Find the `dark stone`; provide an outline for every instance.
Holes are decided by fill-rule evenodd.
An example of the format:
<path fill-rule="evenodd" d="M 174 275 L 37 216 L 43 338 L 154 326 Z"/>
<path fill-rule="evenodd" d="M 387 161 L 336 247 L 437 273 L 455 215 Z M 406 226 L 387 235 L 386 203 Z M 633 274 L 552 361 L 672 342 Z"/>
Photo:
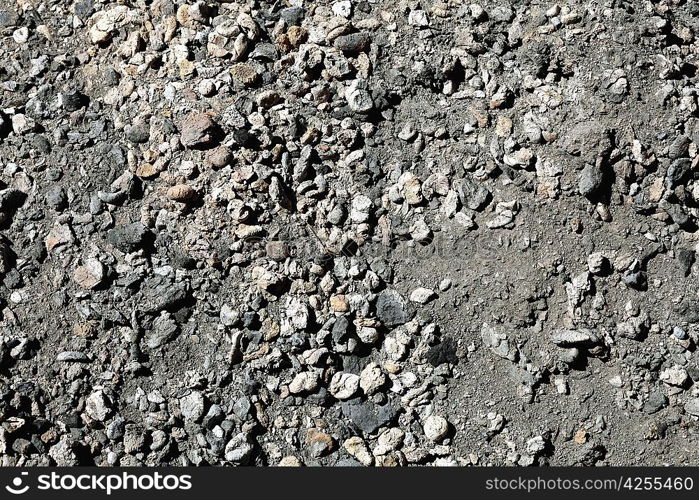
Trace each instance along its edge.
<path fill-rule="evenodd" d="M 436 367 L 444 363 L 457 364 L 459 360 L 456 354 L 456 345 L 451 338 L 445 338 L 437 345 L 430 347 L 426 356 L 427 360 L 431 365 Z"/>
<path fill-rule="evenodd" d="M 631 273 L 625 275 L 622 280 L 627 287 L 637 290 L 642 291 L 647 289 L 647 279 L 645 273 L 641 271 L 637 272 Z"/>
<path fill-rule="evenodd" d="M 667 170 L 665 181 L 666 186 L 670 189 L 672 189 L 684 183 L 692 169 L 691 165 L 692 161 L 688 158 L 682 158 L 676 160 L 671 163 Z"/>
<path fill-rule="evenodd" d="M 343 343 L 346 339 L 348 334 L 348 330 L 350 325 L 349 320 L 344 316 L 339 316 L 335 322 L 332 327 L 332 332 L 331 330 L 333 341 L 336 343 Z"/>
<path fill-rule="evenodd" d="M 695 253 L 693 250 L 685 248 L 681 248 L 676 251 L 676 257 L 680 264 L 680 269 L 682 270 L 684 277 L 689 276 L 693 264 L 695 260 Z"/>
<path fill-rule="evenodd" d="M 109 231 L 107 235 L 107 241 L 122 252 L 129 253 L 136 251 L 142 247 L 152 233 L 140 222 L 136 222 L 126 225 L 117 227 Z"/>
<path fill-rule="evenodd" d="M 365 51 L 370 47 L 371 40 L 368 34 L 364 33 L 353 33 L 351 34 L 338 36 L 333 43 L 334 47 L 339 49 L 347 53 L 354 54 Z"/>
<path fill-rule="evenodd" d="M 409 321 L 412 316 L 409 304 L 396 290 L 388 289 L 381 292 L 378 297 L 376 305 L 377 315 L 378 319 L 386 326 L 390 328 L 403 324 Z"/>
<path fill-rule="evenodd" d="M 659 411 L 663 408 L 668 405 L 668 399 L 661 391 L 656 391 L 651 393 L 646 401 L 643 406 L 643 411 L 648 414 L 653 414 Z"/>
<path fill-rule="evenodd" d="M 134 143 L 146 143 L 150 138 L 150 134 L 149 125 L 144 122 L 139 120 L 134 123 L 130 125 L 126 125 L 124 129 L 126 139 Z"/>
<path fill-rule="evenodd" d="M 62 94 L 62 103 L 65 110 L 69 112 L 74 112 L 89 104 L 89 98 L 84 94 L 76 90 L 73 90 Z"/>
<path fill-rule="evenodd" d="M 288 25 L 300 25 L 303 20 L 305 16 L 305 10 L 300 7 L 290 7 L 280 10 L 280 17 L 287 22 Z"/>
<path fill-rule="evenodd" d="M 399 412 L 399 408 L 390 402 L 382 406 L 377 405 L 369 401 L 362 401 L 358 398 L 343 402 L 341 405 L 342 414 L 351 421 L 353 425 L 359 429 L 362 433 L 367 434 L 374 432 L 378 429 L 391 423 L 397 416 Z"/>
<path fill-rule="evenodd" d="M 48 205 L 55 210 L 59 211 L 67 207 L 68 203 L 67 195 L 64 189 L 60 186 L 54 186 L 47 192 L 46 197 L 46 201 Z"/>
<path fill-rule="evenodd" d="M 82 427 L 82 422 L 78 413 L 71 413 L 63 415 L 59 418 L 67 428 L 77 428 Z"/>
<path fill-rule="evenodd" d="M 595 195 L 603 184 L 604 178 L 604 174 L 598 163 L 593 164 L 586 164 L 580 175 L 578 183 L 578 189 L 581 195 L 589 198 Z"/>

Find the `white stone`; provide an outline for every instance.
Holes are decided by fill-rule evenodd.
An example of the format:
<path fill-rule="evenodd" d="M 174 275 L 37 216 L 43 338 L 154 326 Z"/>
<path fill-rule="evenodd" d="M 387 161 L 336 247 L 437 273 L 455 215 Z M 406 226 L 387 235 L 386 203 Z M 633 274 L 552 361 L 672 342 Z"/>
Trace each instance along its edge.
<path fill-rule="evenodd" d="M 109 405 L 109 401 L 101 390 L 99 390 L 92 393 L 86 400 L 85 411 L 88 416 L 94 420 L 101 422 L 105 421 L 111 412 Z"/>
<path fill-rule="evenodd" d="M 350 216 L 353 222 L 358 223 L 366 222 L 370 218 L 371 210 L 373 204 L 371 200 L 367 196 L 363 195 L 358 195 L 352 200 L 351 211 Z"/>
<path fill-rule="evenodd" d="M 350 17 L 352 13 L 352 6 L 350 0 L 343 0 L 333 4 L 332 9 L 333 13 L 338 16 L 346 18 Z"/>
<path fill-rule="evenodd" d="M 429 26 L 429 21 L 426 13 L 422 10 L 412 10 L 409 14 L 408 19 L 408 23 L 413 26 L 424 27 Z"/>
<path fill-rule="evenodd" d="M 432 415 L 427 418 L 423 424 L 423 431 L 428 439 L 434 442 L 438 442 L 445 438 L 449 430 L 449 423 L 443 416 Z"/>
<path fill-rule="evenodd" d="M 409 299 L 413 302 L 421 304 L 425 304 L 435 297 L 436 295 L 434 291 L 430 289 L 422 287 L 419 287 L 412 292 Z"/>
<path fill-rule="evenodd" d="M 363 369 L 360 375 L 360 387 L 365 394 L 370 395 L 380 389 L 386 382 L 386 376 L 382 371 L 378 363 L 372 362 Z"/>
<path fill-rule="evenodd" d="M 348 399 L 355 395 L 359 389 L 360 383 L 360 377 L 357 375 L 345 372 L 337 372 L 332 378 L 330 383 L 329 390 L 334 397 L 341 400 Z"/>
<path fill-rule="evenodd" d="M 373 457 L 367 445 L 362 438 L 355 436 L 346 440 L 343 444 L 343 446 L 348 453 L 359 461 L 362 465 L 367 466 L 371 465 L 373 462 Z"/>
<path fill-rule="evenodd" d="M 289 385 L 289 390 L 292 394 L 309 393 L 313 392 L 319 387 L 319 378 L 317 373 L 308 371 L 310 372 L 304 372 L 297 374 Z"/>
<path fill-rule="evenodd" d="M 193 391 L 188 394 L 180 398 L 180 410 L 183 417 L 186 421 L 196 422 L 203 416 L 205 404 L 203 394 L 198 391 Z"/>

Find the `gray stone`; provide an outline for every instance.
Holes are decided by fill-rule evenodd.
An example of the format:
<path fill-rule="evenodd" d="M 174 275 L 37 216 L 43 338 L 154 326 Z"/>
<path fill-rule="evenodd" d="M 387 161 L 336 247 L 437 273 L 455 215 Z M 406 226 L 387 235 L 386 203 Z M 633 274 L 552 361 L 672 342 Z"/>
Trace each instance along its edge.
<path fill-rule="evenodd" d="M 203 394 L 199 391 L 193 391 L 188 394 L 180 398 L 179 402 L 182 415 L 186 421 L 196 422 L 200 420 L 204 413 L 205 405 L 205 400 Z"/>
<path fill-rule="evenodd" d="M 142 247 L 150 232 L 143 224 L 139 222 L 116 227 L 107 233 L 107 241 L 119 250 L 125 253 L 130 253 L 136 251 Z"/>
<path fill-rule="evenodd" d="M 399 408 L 390 402 L 381 406 L 369 401 L 363 402 L 358 398 L 342 402 L 341 407 L 343 415 L 351 421 L 362 433 L 367 434 L 373 433 L 380 428 L 388 425 L 395 419 L 399 412 Z"/>
<path fill-rule="evenodd" d="M 598 162 L 592 164 L 591 162 L 584 167 L 580 175 L 578 183 L 578 190 L 581 195 L 588 197 L 593 196 L 599 190 L 602 185 L 604 178 L 603 172 Z"/>
<path fill-rule="evenodd" d="M 658 412 L 668 404 L 668 400 L 666 396 L 661 391 L 657 390 L 649 394 L 647 401 L 643 404 L 643 411 L 648 414 L 652 414 Z"/>
<path fill-rule="evenodd" d="M 410 307 L 406 300 L 395 290 L 388 289 L 381 292 L 378 297 L 376 305 L 377 317 L 384 325 L 390 328 L 403 324 L 409 321 L 412 315 L 410 311 Z"/>
<path fill-rule="evenodd" d="M 368 50 L 371 41 L 369 35 L 365 33 L 353 33 L 346 35 L 342 35 L 336 38 L 333 43 L 334 47 L 351 54 L 362 52 Z"/>

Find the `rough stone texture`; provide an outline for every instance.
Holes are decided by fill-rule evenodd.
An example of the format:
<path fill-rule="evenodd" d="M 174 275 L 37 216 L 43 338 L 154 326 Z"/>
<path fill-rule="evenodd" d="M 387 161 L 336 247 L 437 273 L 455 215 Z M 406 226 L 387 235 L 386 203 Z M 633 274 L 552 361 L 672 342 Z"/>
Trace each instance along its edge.
<path fill-rule="evenodd" d="M 699 302 L 697 298 L 699 206 L 698 2 L 684 0 L 531 2 L 396 2 L 392 0 L 287 2 L 153 0 L 148 2 L 7 1 L 0 8 L 0 466 L 474 465 L 689 465 L 698 463 Z"/>

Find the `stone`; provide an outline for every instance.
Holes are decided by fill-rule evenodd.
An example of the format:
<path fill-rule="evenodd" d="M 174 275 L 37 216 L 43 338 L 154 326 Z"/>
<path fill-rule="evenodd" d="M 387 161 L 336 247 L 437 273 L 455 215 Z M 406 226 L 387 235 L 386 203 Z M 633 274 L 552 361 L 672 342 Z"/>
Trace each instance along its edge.
<path fill-rule="evenodd" d="M 355 395 L 359 389 L 360 383 L 360 377 L 357 375 L 345 372 L 337 372 L 332 378 L 329 387 L 330 393 L 336 398 L 342 400 L 349 399 Z"/>
<path fill-rule="evenodd" d="M 348 312 L 350 309 L 350 304 L 345 295 L 339 294 L 341 295 L 335 295 L 330 297 L 330 305 L 331 309 L 335 312 Z"/>
<path fill-rule="evenodd" d="M 248 436 L 244 433 L 238 433 L 230 440 L 228 442 L 225 447 L 224 456 L 227 461 L 239 465 L 247 465 L 252 455 L 254 448 L 252 444 L 248 442 Z"/>
<path fill-rule="evenodd" d="M 258 81 L 259 75 L 252 65 L 245 63 L 236 63 L 229 69 L 230 73 L 234 80 L 245 86 L 252 86 Z"/>
<path fill-rule="evenodd" d="M 653 414 L 659 411 L 666 406 L 667 406 L 668 402 L 667 396 L 662 392 L 658 390 L 653 392 L 649 394 L 648 398 L 643 406 L 643 411 L 648 414 Z"/>
<path fill-rule="evenodd" d="M 590 197 L 596 194 L 603 184 L 604 179 L 604 175 L 599 163 L 592 164 L 590 163 L 585 165 L 580 175 L 578 183 L 578 190 L 582 196 Z"/>
<path fill-rule="evenodd" d="M 436 295 L 434 291 L 430 289 L 422 287 L 419 287 L 412 292 L 409 299 L 413 302 L 424 305 L 436 297 Z"/>
<path fill-rule="evenodd" d="M 421 189 L 421 183 L 418 177 L 409 171 L 400 176 L 398 183 L 404 195 L 406 201 L 411 205 L 419 205 L 423 200 Z"/>
<path fill-rule="evenodd" d="M 332 436 L 318 429 L 313 428 L 307 430 L 305 442 L 306 442 L 307 449 L 312 456 L 317 458 L 330 454 L 335 448 L 335 442 Z"/>
<path fill-rule="evenodd" d="M 693 398 L 685 403 L 684 408 L 685 412 L 690 415 L 694 416 L 699 417 L 699 398 Z"/>
<path fill-rule="evenodd" d="M 373 456 L 368 447 L 362 438 L 357 436 L 354 436 L 344 441 L 343 448 L 352 456 L 365 466 L 369 466 L 373 464 Z"/>
<path fill-rule="evenodd" d="M 373 109 L 374 105 L 371 95 L 366 90 L 358 89 L 352 89 L 347 91 L 345 95 L 349 108 L 353 111 L 357 113 L 363 114 L 367 113 Z"/>
<path fill-rule="evenodd" d="M 311 393 L 316 391 L 321 383 L 317 373 L 308 371 L 310 372 L 303 372 L 296 374 L 289 386 L 289 393 L 296 394 Z"/>
<path fill-rule="evenodd" d="M 300 459 L 294 456 L 285 456 L 278 462 L 277 467 L 299 467 L 304 466 Z"/>
<path fill-rule="evenodd" d="M 286 242 L 282 241 L 277 241 L 273 240 L 268 242 L 265 246 L 265 250 L 268 257 L 274 260 L 279 261 L 284 261 L 290 254 L 289 246 Z"/>
<path fill-rule="evenodd" d="M 129 224 L 115 227 L 107 233 L 107 241 L 119 250 L 125 253 L 135 252 L 141 248 L 151 234 L 149 230 L 141 222 L 136 222 Z"/>
<path fill-rule="evenodd" d="M 370 401 L 361 401 L 358 397 L 341 403 L 341 410 L 343 415 L 350 420 L 352 424 L 366 436 L 387 425 L 394 421 L 400 411 L 399 407 L 391 403 L 380 405 L 374 403 Z"/>
<path fill-rule="evenodd" d="M 410 10 L 408 17 L 408 23 L 413 26 L 420 27 L 425 27 L 429 26 L 429 20 L 425 11 L 421 10 Z"/>
<path fill-rule="evenodd" d="M 348 54 L 355 54 L 366 51 L 370 48 L 371 39 L 367 33 L 353 33 L 351 34 L 338 36 L 333 42 L 333 46 Z"/>
<path fill-rule="evenodd" d="M 402 446 L 405 436 L 405 432 L 401 429 L 397 427 L 393 427 L 382 432 L 377 439 L 377 444 L 374 450 L 374 454 L 378 456 L 387 454 L 397 450 Z"/>
<path fill-rule="evenodd" d="M 510 345 L 507 334 L 492 327 L 485 323 L 483 323 L 481 330 L 481 337 L 485 346 L 489 348 L 492 352 L 501 357 L 515 362 L 518 356 L 517 349 Z"/>
<path fill-rule="evenodd" d="M 353 222 L 360 223 L 367 222 L 371 216 L 371 212 L 373 205 L 372 201 L 368 197 L 363 195 L 360 195 L 355 197 L 352 201 L 350 216 Z"/>
<path fill-rule="evenodd" d="M 167 193 L 168 198 L 174 201 L 177 201 L 182 203 L 186 203 L 191 201 L 197 197 L 197 193 L 191 186 L 184 184 L 177 184 L 168 188 Z"/>
<path fill-rule="evenodd" d="M 204 395 L 199 391 L 191 391 L 190 393 L 184 396 L 179 399 L 181 413 L 185 421 L 194 422 L 198 422 L 204 414 L 205 408 L 205 402 Z"/>
<path fill-rule="evenodd" d="M 482 185 L 477 183 L 469 178 L 462 179 L 458 179 L 452 182 L 452 189 L 457 193 L 460 203 L 471 210 L 479 211 L 486 206 L 491 196 L 490 191 Z"/>
<path fill-rule="evenodd" d="M 111 403 L 104 393 L 100 389 L 91 394 L 86 400 L 85 405 L 85 412 L 90 418 L 99 422 L 104 422 L 113 411 L 110 407 Z"/>
<path fill-rule="evenodd" d="M 593 274 L 598 275 L 602 274 L 608 271 L 610 267 L 610 264 L 607 258 L 600 252 L 596 252 L 589 255 L 587 259 L 588 270 Z"/>
<path fill-rule="evenodd" d="M 557 345 L 564 347 L 569 347 L 583 345 L 588 345 L 596 343 L 598 339 L 593 333 L 593 332 L 587 329 L 579 329 L 575 330 L 567 329 L 562 329 L 554 332 L 551 336 L 551 340 Z"/>
<path fill-rule="evenodd" d="M 376 314 L 378 318 L 385 326 L 390 328 L 401 325 L 409 321 L 411 317 L 411 313 L 405 300 L 396 290 L 388 289 L 381 292 L 378 296 L 376 307 Z"/>
<path fill-rule="evenodd" d="M 199 148 L 206 147 L 218 142 L 221 134 L 220 128 L 214 120 L 211 113 L 203 112 L 191 112 L 180 122 L 180 140 L 183 146 L 190 148 Z"/>
<path fill-rule="evenodd" d="M 149 124 L 142 120 L 137 120 L 132 124 L 127 124 L 124 129 L 125 136 L 128 141 L 138 144 L 148 143 L 150 136 Z"/>
<path fill-rule="evenodd" d="M 378 364 L 373 362 L 366 365 L 360 374 L 360 380 L 359 385 L 363 392 L 367 395 L 373 394 L 381 389 L 386 383 L 387 379 L 385 375 Z"/>
<path fill-rule="evenodd" d="M 84 363 L 90 361 L 89 357 L 83 352 L 79 351 L 61 351 L 56 357 L 56 361 L 61 362 L 79 362 Z"/>
<path fill-rule="evenodd" d="M 178 324 L 174 322 L 168 313 L 163 313 L 155 319 L 152 329 L 146 332 L 145 336 L 146 344 L 149 348 L 154 349 L 158 348 L 168 343 L 175 337 L 179 330 Z"/>
<path fill-rule="evenodd" d="M 423 430 L 427 439 L 434 442 L 440 442 L 446 437 L 449 431 L 449 423 L 444 417 L 436 415 L 431 415 L 423 422 Z"/>
<path fill-rule="evenodd" d="M 680 387 L 684 386 L 689 380 L 689 378 L 686 370 L 679 366 L 674 366 L 665 370 L 661 371 L 659 379 L 669 385 Z"/>
<path fill-rule="evenodd" d="M 83 265 L 79 266 L 74 270 L 73 277 L 74 281 L 82 288 L 87 289 L 93 289 L 99 286 L 103 281 L 105 277 L 105 269 L 102 263 L 97 258 L 87 258 Z"/>

